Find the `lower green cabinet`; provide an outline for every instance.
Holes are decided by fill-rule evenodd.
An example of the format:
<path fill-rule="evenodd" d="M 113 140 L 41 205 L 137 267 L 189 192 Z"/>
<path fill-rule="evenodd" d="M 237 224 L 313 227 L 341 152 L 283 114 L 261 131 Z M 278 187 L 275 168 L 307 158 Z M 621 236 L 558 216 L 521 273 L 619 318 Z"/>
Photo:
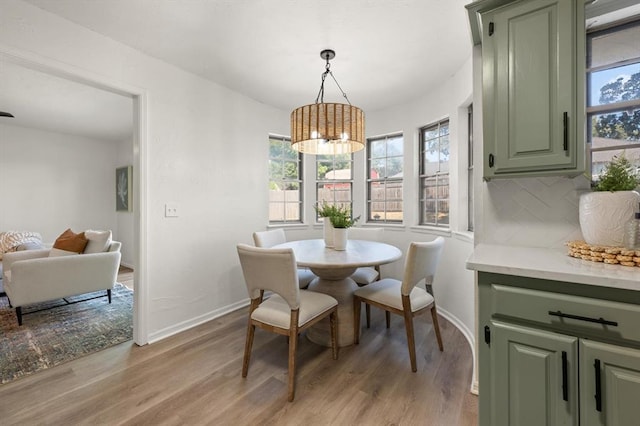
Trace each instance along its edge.
<path fill-rule="evenodd" d="M 533 426 L 552 425 L 578 425 L 577 404 L 578 375 L 576 371 L 578 355 L 578 338 L 499 322 L 492 320 L 491 356 L 492 388 L 495 392 L 491 400 L 493 425 Z"/>
<path fill-rule="evenodd" d="M 591 426 L 617 426 L 640 425 L 640 350 L 586 340 L 580 340 L 580 370 L 581 396 L 580 416 L 582 425 Z"/>
<path fill-rule="evenodd" d="M 558 425 L 611 426 L 640 425 L 640 292 L 546 280 L 479 272 L 478 279 L 479 373 L 479 394 L 480 398 L 479 423 L 483 426 L 554 426 Z"/>

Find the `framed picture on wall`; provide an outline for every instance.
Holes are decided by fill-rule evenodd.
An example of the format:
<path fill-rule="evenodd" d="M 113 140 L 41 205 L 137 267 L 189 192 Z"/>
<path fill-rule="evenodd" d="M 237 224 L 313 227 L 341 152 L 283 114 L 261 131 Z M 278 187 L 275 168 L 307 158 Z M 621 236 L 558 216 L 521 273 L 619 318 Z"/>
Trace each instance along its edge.
<path fill-rule="evenodd" d="M 116 169 L 116 211 L 124 211 L 131 212 L 133 207 L 132 202 L 132 166 L 125 166 Z"/>

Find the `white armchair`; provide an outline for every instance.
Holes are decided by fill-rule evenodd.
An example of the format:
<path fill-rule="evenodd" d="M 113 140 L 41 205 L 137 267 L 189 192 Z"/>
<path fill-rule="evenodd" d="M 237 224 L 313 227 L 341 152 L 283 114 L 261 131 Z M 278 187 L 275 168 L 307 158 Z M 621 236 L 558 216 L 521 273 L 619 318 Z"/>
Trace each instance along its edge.
<path fill-rule="evenodd" d="M 75 295 L 103 290 L 107 291 L 108 300 L 111 304 L 111 290 L 116 281 L 121 257 L 120 249 L 121 243 L 113 240 L 105 252 L 86 254 L 74 254 L 66 256 L 49 257 L 50 249 L 19 251 L 21 252 L 6 253 L 3 258 L 3 279 L 4 289 L 11 305 L 15 307 L 19 325 L 22 325 L 22 306 Z"/>

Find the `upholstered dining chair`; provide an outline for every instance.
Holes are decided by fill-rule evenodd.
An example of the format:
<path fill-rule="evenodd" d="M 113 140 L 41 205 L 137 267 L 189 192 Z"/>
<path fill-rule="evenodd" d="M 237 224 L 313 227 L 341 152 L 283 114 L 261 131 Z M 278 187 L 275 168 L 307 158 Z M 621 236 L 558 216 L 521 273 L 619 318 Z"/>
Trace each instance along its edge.
<path fill-rule="evenodd" d="M 357 228 L 353 227 L 348 230 L 348 239 L 354 240 L 381 241 L 384 233 L 384 228 Z M 368 285 L 380 278 L 380 268 L 378 264 L 374 267 L 359 267 L 350 277 L 360 286 Z"/>
<path fill-rule="evenodd" d="M 295 394 L 295 359 L 299 333 L 328 316 L 330 320 L 332 353 L 333 359 L 338 359 L 337 300 L 328 295 L 299 289 L 295 257 L 292 249 L 260 248 L 238 243 L 237 249 L 245 281 L 251 300 L 242 371 L 242 377 L 247 377 L 253 341 L 256 326 L 268 331 L 287 336 L 289 341 L 288 364 L 288 401 L 293 401 Z M 274 293 L 264 301 L 262 296 L 266 289 Z"/>
<path fill-rule="evenodd" d="M 273 230 L 265 231 L 258 231 L 253 233 L 253 238 L 255 247 L 270 248 L 276 245 L 287 242 L 285 233 L 283 229 L 278 228 Z M 298 268 L 298 272 L 299 288 L 306 289 L 309 285 L 317 276 L 307 268 Z"/>
<path fill-rule="evenodd" d="M 404 319 L 412 372 L 417 372 L 413 318 L 429 309 L 431 310 L 433 325 L 440 351 L 444 350 L 437 315 L 435 300 L 432 294 L 432 286 L 438 265 L 444 245 L 444 237 L 437 237 L 433 242 L 411 242 L 406 258 L 404 276 L 402 281 L 390 278 L 386 278 L 357 289 L 354 293 L 354 343 L 359 344 L 360 324 L 360 308 L 362 302 L 385 310 L 387 317 L 387 329 L 389 326 L 389 313 L 402 315 Z M 426 285 L 424 289 L 416 285 L 422 282 Z"/>

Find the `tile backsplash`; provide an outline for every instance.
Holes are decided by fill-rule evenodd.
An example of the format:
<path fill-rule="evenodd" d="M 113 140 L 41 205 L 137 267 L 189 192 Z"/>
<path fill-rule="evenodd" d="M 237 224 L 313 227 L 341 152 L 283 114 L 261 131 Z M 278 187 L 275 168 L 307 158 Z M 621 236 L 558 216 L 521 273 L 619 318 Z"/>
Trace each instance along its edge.
<path fill-rule="evenodd" d="M 589 189 L 589 180 L 583 175 L 574 178 L 558 177 L 503 179 L 497 179 L 483 183 L 484 199 L 483 217 L 484 231 L 481 238 L 484 243 L 537 247 L 562 248 L 567 241 L 582 239 L 578 215 L 579 196 Z"/>

